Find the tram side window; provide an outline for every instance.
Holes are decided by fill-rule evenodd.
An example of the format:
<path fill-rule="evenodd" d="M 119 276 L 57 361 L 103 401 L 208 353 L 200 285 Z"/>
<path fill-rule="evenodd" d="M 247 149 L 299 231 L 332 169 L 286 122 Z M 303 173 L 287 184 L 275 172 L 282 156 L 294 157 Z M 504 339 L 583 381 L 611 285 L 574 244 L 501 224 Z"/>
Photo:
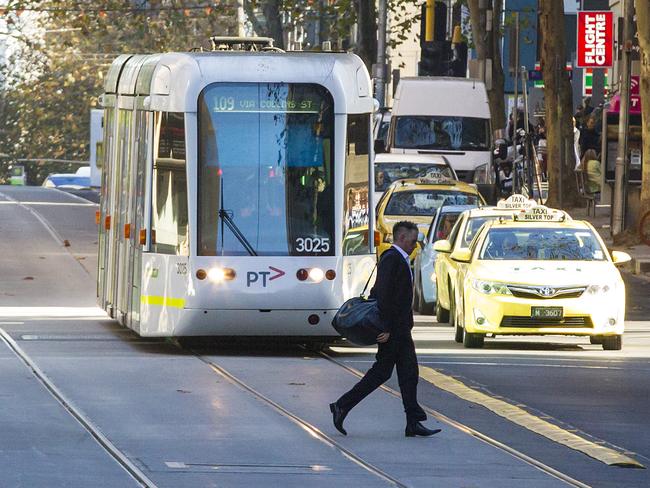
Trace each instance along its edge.
<path fill-rule="evenodd" d="M 154 170 L 152 204 L 152 228 L 155 232 L 155 238 L 152 248 L 153 252 L 165 254 L 189 255 L 188 236 L 187 182 L 186 175 L 184 113 L 156 113 L 157 136 L 155 152 L 156 156 Z"/>
<path fill-rule="evenodd" d="M 348 114 L 344 195 L 343 253 L 347 255 L 366 254 L 370 252 L 370 244 L 368 238 L 368 231 L 369 195 L 368 191 L 369 179 L 370 114 Z M 349 244 L 355 241 L 355 245 Z"/>

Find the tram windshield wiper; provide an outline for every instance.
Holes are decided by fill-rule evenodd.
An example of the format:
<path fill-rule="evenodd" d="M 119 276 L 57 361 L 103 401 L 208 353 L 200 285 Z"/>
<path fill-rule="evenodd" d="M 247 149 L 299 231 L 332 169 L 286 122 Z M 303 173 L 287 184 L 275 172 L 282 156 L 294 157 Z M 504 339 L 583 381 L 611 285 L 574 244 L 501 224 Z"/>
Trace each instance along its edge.
<path fill-rule="evenodd" d="M 250 255 L 253 256 L 257 256 L 258 254 L 236 224 L 233 219 L 230 212 L 221 208 L 218 214 L 222 222 L 226 224 L 231 231 Z"/>

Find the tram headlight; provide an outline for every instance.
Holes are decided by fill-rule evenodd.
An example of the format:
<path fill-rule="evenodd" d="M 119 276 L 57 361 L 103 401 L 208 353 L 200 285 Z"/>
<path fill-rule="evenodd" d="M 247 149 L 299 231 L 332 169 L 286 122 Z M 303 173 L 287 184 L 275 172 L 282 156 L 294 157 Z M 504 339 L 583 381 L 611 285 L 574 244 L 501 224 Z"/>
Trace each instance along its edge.
<path fill-rule="evenodd" d="M 325 276 L 325 274 L 323 270 L 319 268 L 311 268 L 309 271 L 309 277 L 312 281 L 317 282 L 317 283 L 322 281 Z"/>
<path fill-rule="evenodd" d="M 235 278 L 236 274 L 234 270 L 230 268 L 225 268 L 215 267 L 208 270 L 207 275 L 209 280 L 215 283 L 220 283 L 220 282 L 233 280 Z"/>

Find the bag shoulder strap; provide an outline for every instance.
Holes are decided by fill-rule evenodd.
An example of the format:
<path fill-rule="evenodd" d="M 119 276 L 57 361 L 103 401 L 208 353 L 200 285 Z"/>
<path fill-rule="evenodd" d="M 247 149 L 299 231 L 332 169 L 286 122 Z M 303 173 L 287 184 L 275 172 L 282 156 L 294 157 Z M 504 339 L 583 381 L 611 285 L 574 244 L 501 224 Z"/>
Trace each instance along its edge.
<path fill-rule="evenodd" d="M 378 262 L 379 261 L 377 261 L 371 272 L 367 281 L 365 285 L 363 290 L 360 295 L 361 297 L 365 297 L 365 293 L 372 277 L 376 268 L 377 268 Z"/>

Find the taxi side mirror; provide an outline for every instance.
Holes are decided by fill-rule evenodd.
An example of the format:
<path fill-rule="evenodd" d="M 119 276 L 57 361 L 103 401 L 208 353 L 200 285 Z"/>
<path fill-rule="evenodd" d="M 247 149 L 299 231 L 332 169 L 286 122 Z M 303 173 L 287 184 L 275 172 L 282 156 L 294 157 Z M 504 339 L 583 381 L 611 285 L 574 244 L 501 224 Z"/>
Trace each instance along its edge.
<path fill-rule="evenodd" d="M 449 253 L 451 252 L 451 243 L 447 240 L 442 239 L 444 240 L 439 240 L 434 243 L 433 245 L 433 249 L 438 252 L 442 252 Z"/>
<path fill-rule="evenodd" d="M 450 258 L 455 261 L 460 262 L 470 262 L 471 258 L 471 251 L 468 249 L 459 249 L 457 250 L 451 254 Z"/>
<path fill-rule="evenodd" d="M 426 238 L 425 234 L 423 232 L 419 232 L 418 234 L 418 238 L 417 238 L 420 243 L 424 242 Z"/>
<path fill-rule="evenodd" d="M 620 251 L 612 251 L 611 254 L 612 260 L 614 264 L 619 265 L 626 263 L 631 261 L 631 257 L 628 253 Z"/>

